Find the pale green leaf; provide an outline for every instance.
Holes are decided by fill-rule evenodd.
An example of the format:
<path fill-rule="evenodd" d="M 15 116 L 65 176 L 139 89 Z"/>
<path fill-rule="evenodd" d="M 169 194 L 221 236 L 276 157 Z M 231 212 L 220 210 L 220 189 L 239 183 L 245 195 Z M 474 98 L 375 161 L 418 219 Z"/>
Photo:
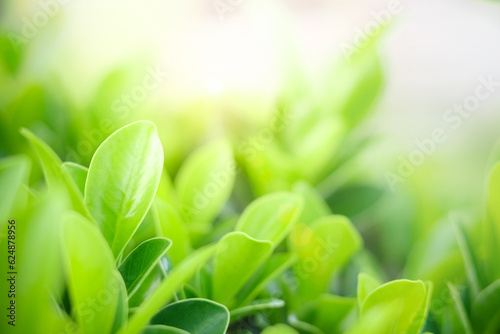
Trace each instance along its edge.
<path fill-rule="evenodd" d="M 358 276 L 357 294 L 358 302 L 360 308 L 362 304 L 368 295 L 382 284 L 375 278 L 365 273 L 360 273 Z"/>
<path fill-rule="evenodd" d="M 266 195 L 259 198 L 253 202 L 245 209 L 236 226 L 236 230 L 247 234 L 251 237 L 260 240 L 269 240 L 276 246 L 285 238 L 299 217 L 303 206 L 303 201 L 299 196 L 291 193 L 283 192 L 278 192 L 272 194 Z"/>
<path fill-rule="evenodd" d="M 176 208 L 159 198 L 156 198 L 153 204 L 153 217 L 158 234 L 170 239 L 173 243 L 169 251 L 169 256 L 173 263 L 176 264 L 180 263 L 191 251 L 191 245 L 189 237 L 189 232 L 181 216 L 178 212 Z"/>
<path fill-rule="evenodd" d="M 331 211 L 327 204 L 318 192 L 308 183 L 304 181 L 300 181 L 295 183 L 293 187 L 293 192 L 303 197 L 304 201 L 304 207 L 300 216 L 297 223 L 309 224 L 318 219 L 324 216 L 331 215 Z"/>
<path fill-rule="evenodd" d="M 128 310 L 129 312 L 128 303 L 128 299 L 127 290 L 125 284 L 121 275 L 117 272 L 115 275 L 119 287 L 118 296 L 117 307 L 111 333 L 117 333 L 119 329 L 126 325 L 128 318 Z"/>
<path fill-rule="evenodd" d="M 77 186 L 81 193 L 83 195 L 85 191 L 85 186 L 88 173 L 88 168 L 72 162 L 64 162 L 62 165 L 63 170 L 65 170 L 70 176 Z"/>
<path fill-rule="evenodd" d="M 67 190 L 74 209 L 87 218 L 91 218 L 85 205 L 83 197 L 77 186 L 71 178 L 71 176 L 62 169 L 62 162 L 55 152 L 44 142 L 27 129 L 21 129 L 21 134 L 28 139 L 35 152 L 36 152 L 40 160 L 44 172 L 45 178 L 49 188 L 53 188 L 60 184 L 64 185 Z"/>
<path fill-rule="evenodd" d="M 75 213 L 71 213 L 65 217 L 63 227 L 63 235 L 64 253 L 69 284 L 70 298 L 79 325 L 82 333 L 109 333 L 112 328 L 118 301 L 120 288 L 119 281 L 116 276 L 116 272 L 113 256 L 105 240 L 96 226 L 83 217 Z"/>
<path fill-rule="evenodd" d="M 326 333 L 337 334 L 344 333 L 345 326 L 344 322 L 348 316 L 352 314 L 356 309 L 356 298 L 351 298 L 338 296 L 327 294 L 323 294 L 315 301 L 312 313 L 309 317 L 309 322 L 313 324 L 324 332 Z"/>
<path fill-rule="evenodd" d="M 332 275 L 342 268 L 352 255 L 362 247 L 362 239 L 357 231 L 346 217 L 335 215 L 320 218 L 309 226 L 304 225 L 290 237 L 289 244 L 290 248 L 298 255 L 298 260 L 294 267 L 294 271 L 297 277 L 299 285 L 299 295 L 306 300 L 310 300 L 315 298 L 325 292 Z"/>
<path fill-rule="evenodd" d="M 160 180 L 160 176 L 163 168 L 163 151 L 154 124 L 148 121 L 138 121 L 122 128 L 115 132 L 102 143 L 94 154 L 89 169 L 85 192 L 85 201 L 91 214 L 97 222 L 105 238 L 108 242 L 116 259 L 120 255 L 145 216 L 154 198 Z"/>
<path fill-rule="evenodd" d="M 262 333 L 263 334 L 298 334 L 298 332 L 292 328 L 284 324 L 278 324 L 271 327 L 266 328 Z"/>
<path fill-rule="evenodd" d="M 175 180 L 175 184 L 179 197 L 182 212 L 189 222 L 201 224 L 203 230 L 199 232 L 206 232 L 210 229 L 210 225 L 228 199 L 233 187 L 235 176 L 235 170 L 236 166 L 234 161 L 231 147 L 227 142 L 220 140 L 211 143 L 199 149 L 190 155 L 181 167 Z"/>
<path fill-rule="evenodd" d="M 212 298 L 216 301 L 232 307 L 235 302 L 234 297 L 251 276 L 264 262 L 272 254 L 272 244 L 268 241 L 262 241 L 256 240 L 241 232 L 233 232 L 228 234 L 219 241 L 214 259 L 214 263 L 212 285 Z"/>
<path fill-rule="evenodd" d="M 27 184 L 30 170 L 31 164 L 28 158 L 24 156 L 15 156 L 0 160 L 0 193 L 5 194 L 0 202 L 0 234 L 3 233 L 6 224 L 11 215 L 14 211 L 22 209 L 26 204 L 26 194 L 23 188 L 23 184 Z"/>
<path fill-rule="evenodd" d="M 426 307 L 427 299 L 427 294 L 426 285 L 421 281 L 397 280 L 382 285 L 370 293 L 366 298 L 361 307 L 361 314 L 365 314 L 372 309 L 382 305 L 395 304 L 397 309 L 397 316 L 394 320 L 393 329 L 392 333 L 419 333 L 422 320 L 422 314 L 421 309 Z"/>

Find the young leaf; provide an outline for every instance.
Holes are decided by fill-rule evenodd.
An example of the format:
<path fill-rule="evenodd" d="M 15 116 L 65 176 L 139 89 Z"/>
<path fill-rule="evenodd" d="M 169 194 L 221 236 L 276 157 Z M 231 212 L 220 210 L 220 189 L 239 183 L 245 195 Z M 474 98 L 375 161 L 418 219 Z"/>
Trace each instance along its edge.
<path fill-rule="evenodd" d="M 472 296 L 474 297 L 477 296 L 482 288 L 483 277 L 479 262 L 476 255 L 468 236 L 463 227 L 459 224 L 455 222 L 451 222 L 455 235 L 457 242 L 461 252 L 465 267 L 468 280 L 471 287 Z"/>
<path fill-rule="evenodd" d="M 320 296 L 314 306 L 314 310 L 310 322 L 326 333 L 339 334 L 345 332 L 343 323 L 348 316 L 356 309 L 356 299 L 326 294 L 325 294 Z"/>
<path fill-rule="evenodd" d="M 81 214 L 90 219 L 89 213 L 86 207 L 81 193 L 76 185 L 71 178 L 62 168 L 62 162 L 55 152 L 44 142 L 27 129 L 21 129 L 21 133 L 30 143 L 40 160 L 44 173 L 49 188 L 53 188 L 58 184 L 62 184 L 66 187 L 74 209 Z"/>
<path fill-rule="evenodd" d="M 359 306 L 362 307 L 361 306 L 368 295 L 382 284 L 375 278 L 365 273 L 360 273 L 358 276 L 357 294 L 358 302 Z"/>
<path fill-rule="evenodd" d="M 477 298 L 474 301 L 472 307 L 472 320 L 475 328 L 479 329 L 480 333 L 496 333 L 500 328 L 500 279 L 491 284 L 478 294 Z"/>
<path fill-rule="evenodd" d="M 121 275 L 116 271 L 115 275 L 118 285 L 119 290 L 118 293 L 118 298 L 117 307 L 112 328 L 111 333 L 117 333 L 119 329 L 126 325 L 128 318 L 128 301 L 127 290 L 125 284 Z"/>
<path fill-rule="evenodd" d="M 300 216 L 297 223 L 309 224 L 318 219 L 324 216 L 331 215 L 331 211 L 327 204 L 318 192 L 308 183 L 304 181 L 300 181 L 295 183 L 293 187 L 293 192 L 303 197 L 304 201 L 304 207 Z"/>
<path fill-rule="evenodd" d="M 62 168 L 66 173 L 70 175 L 70 176 L 77 186 L 81 193 L 83 195 L 85 191 L 85 185 L 87 177 L 88 172 L 88 168 L 72 162 L 65 162 L 62 164 Z"/>
<path fill-rule="evenodd" d="M 266 328 L 262 333 L 263 334 L 298 334 L 298 332 L 292 328 L 284 324 L 278 324 L 271 327 Z"/>
<path fill-rule="evenodd" d="M 35 206 L 29 206 L 21 212 L 15 222 L 11 220 L 8 223 L 10 230 L 15 230 L 15 254 L 7 253 L 8 244 L 12 245 L 12 239 L 8 242 L 7 237 L 1 237 L 0 243 L 5 250 L 4 278 L 0 282 L 0 289 L 6 293 L 0 298 L 1 305 L 6 308 L 6 315 L 9 301 L 8 296 L 12 281 L 8 281 L 7 270 L 9 260 L 16 259 L 15 272 L 19 273 L 16 280 L 15 297 L 17 319 L 14 327 L 6 322 L 13 320 L 6 317 L 0 324 L 0 333 L 47 333 L 64 331 L 65 325 L 72 322 L 59 314 L 53 298 L 58 298 L 62 293 L 63 278 L 60 258 L 61 236 L 61 218 L 63 214 L 69 207 L 68 200 L 58 188 L 49 195 L 43 194 L 35 202 Z M 21 319 L 29 319 L 29 321 L 18 321 Z"/>
<path fill-rule="evenodd" d="M 253 238 L 260 240 L 268 240 L 272 242 L 275 247 L 283 240 L 297 220 L 301 212 L 303 205 L 302 199 L 298 196 L 294 194 L 285 192 L 279 192 L 263 196 L 250 204 L 245 210 L 237 223 L 236 230 L 247 234 Z"/>
<path fill-rule="evenodd" d="M 152 325 L 145 327 L 145 328 L 142 332 L 142 334 L 190 334 L 190 333 L 178 328 L 168 326 L 160 325 Z"/>
<path fill-rule="evenodd" d="M 148 121 L 138 121 L 120 129 L 107 138 L 99 147 L 95 153 L 90 164 L 85 191 L 85 201 L 91 214 L 97 222 L 115 257 L 118 258 L 145 216 L 154 198 L 160 180 L 160 176 L 163 168 L 163 151 L 154 124 Z"/>
<path fill-rule="evenodd" d="M 164 325 L 181 329 L 193 334 L 225 334 L 229 323 L 229 312 L 225 306 L 206 299 L 187 299 L 170 304 L 159 311 L 151 320 L 151 324 L 157 324 Z"/>
<path fill-rule="evenodd" d="M 405 332 L 400 332 L 395 329 L 398 320 L 400 305 L 396 302 L 382 303 L 371 308 L 363 314 L 361 316 L 357 322 L 345 333 L 348 334 L 358 334 L 375 333 L 394 334 L 407 333 Z"/>
<path fill-rule="evenodd" d="M 106 242 L 97 228 L 84 218 L 76 213 L 66 215 L 63 225 L 63 237 L 64 251 L 69 284 L 70 298 L 75 311 L 77 321 L 83 333 L 108 333 L 112 328 L 120 291 L 119 283 L 117 279 L 113 256 Z"/>
<path fill-rule="evenodd" d="M 175 180 L 175 185 L 179 195 L 180 203 L 183 213 L 189 222 L 197 223 L 204 227 L 205 231 L 200 232 L 208 232 L 211 223 L 227 200 L 232 190 L 235 177 L 235 163 L 230 145 L 224 141 L 216 141 L 199 149 L 190 155 L 181 167 Z"/>
<path fill-rule="evenodd" d="M 153 217 L 158 234 L 170 239 L 173 243 L 169 251 L 169 256 L 173 263 L 176 264 L 180 263 L 191 251 L 191 246 L 189 237 L 189 233 L 181 216 L 173 206 L 157 197 L 154 202 L 152 207 L 153 211 Z"/>
<path fill-rule="evenodd" d="M 340 269 L 357 250 L 361 248 L 362 244 L 362 240 L 359 234 L 346 217 L 336 215 L 332 215 L 319 219 L 310 225 L 310 227 L 305 226 L 298 236 L 289 240 L 290 249 L 294 250 L 297 253 L 299 260 L 294 266 L 294 271 L 297 277 L 299 284 L 299 295 L 306 300 L 311 300 L 325 292 L 333 273 Z"/>
<path fill-rule="evenodd" d="M 450 292 L 450 294 L 453 300 L 455 309 L 460 320 L 460 323 L 465 334 L 472 334 L 474 333 L 471 326 L 467 313 L 460 297 L 460 295 L 457 289 L 450 283 L 448 283 L 448 287 Z"/>
<path fill-rule="evenodd" d="M 125 259 L 120 265 L 118 269 L 122 276 L 127 289 L 128 296 L 132 295 L 160 260 L 166 253 L 172 243 L 169 239 L 163 238 L 153 238 L 143 242 L 134 249 Z"/>
<path fill-rule="evenodd" d="M 278 277 L 282 273 L 297 261 L 297 256 L 292 253 L 278 253 L 272 255 L 259 269 L 238 293 L 237 297 L 239 301 L 238 305 L 245 305 L 256 297 L 262 291 L 268 286 L 270 282 Z"/>
<path fill-rule="evenodd" d="M 214 265 L 212 283 L 212 298 L 216 301 L 232 307 L 235 302 L 234 297 L 240 289 L 265 260 L 269 257 L 272 252 L 272 244 L 268 241 L 262 241 L 256 240 L 241 232 L 233 232 L 228 234 L 219 241 L 214 259 Z"/>
<path fill-rule="evenodd" d="M 402 333 L 415 334 L 419 333 L 422 321 L 421 316 L 421 308 L 426 308 L 427 296 L 427 291 L 424 282 L 420 281 L 397 280 L 385 284 L 379 287 L 367 296 L 361 307 L 361 313 L 362 315 L 374 308 L 381 305 L 388 305 L 392 303 L 396 304 L 398 314 L 394 324 L 394 333 Z"/>
<path fill-rule="evenodd" d="M 313 325 L 304 321 L 299 320 L 295 315 L 289 315 L 287 320 L 289 321 L 287 322 L 301 333 L 310 334 L 323 334 L 323 333 L 320 329 Z"/>
<path fill-rule="evenodd" d="M 207 262 L 216 250 L 215 244 L 198 250 L 193 253 L 172 270 L 170 274 L 160 285 L 140 306 L 129 320 L 128 326 L 120 331 L 120 333 L 133 334 L 138 334 L 141 330 L 158 311 L 173 297 L 176 290 L 182 287 L 183 284 L 192 277 L 199 267 Z"/>
<path fill-rule="evenodd" d="M 500 279 L 500 266 L 498 266 L 498 254 L 500 254 L 500 162 L 492 170 L 489 181 L 489 188 L 487 208 L 487 217 L 485 223 L 484 237 L 487 254 L 487 264 L 492 280 Z"/>
<path fill-rule="evenodd" d="M 250 315 L 258 312 L 265 311 L 272 309 L 281 308 L 285 306 L 285 302 L 283 300 L 270 298 L 271 299 L 256 300 L 252 302 L 248 305 L 235 309 L 230 312 L 231 317 L 231 323 L 232 323 Z"/>
<path fill-rule="evenodd" d="M 366 184 L 357 184 L 343 187 L 329 196 L 326 200 L 335 213 L 347 216 L 352 217 L 370 208 L 380 199 L 383 194 L 383 190 L 372 185 Z"/>
<path fill-rule="evenodd" d="M 27 202 L 21 197 L 24 195 L 22 185 L 27 184 L 31 165 L 29 159 L 24 156 L 16 156 L 0 160 L 0 194 L 10 194 L 8 195 L 2 196 L 2 201 L 0 201 L 0 234 L 3 233 L 5 225 L 8 222 L 9 216 L 14 210 L 22 208 L 16 208 L 22 203 Z"/>

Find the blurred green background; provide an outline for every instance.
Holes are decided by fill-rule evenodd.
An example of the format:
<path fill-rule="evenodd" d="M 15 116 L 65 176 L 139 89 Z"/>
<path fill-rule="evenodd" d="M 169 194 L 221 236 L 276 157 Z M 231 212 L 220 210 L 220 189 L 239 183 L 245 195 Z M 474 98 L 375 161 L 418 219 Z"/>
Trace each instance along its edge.
<path fill-rule="evenodd" d="M 63 160 L 88 165 L 95 150 L 107 136 L 131 121 L 146 119 L 156 123 L 165 153 L 165 169 L 174 177 L 188 154 L 203 144 L 222 135 L 231 141 L 241 172 L 228 209 L 239 213 L 254 197 L 277 190 L 290 190 L 293 180 L 304 179 L 315 185 L 335 213 L 348 215 L 363 236 L 367 248 L 380 265 L 386 278 L 433 279 L 438 289 L 448 281 L 463 280 L 463 267 L 448 222 L 450 214 L 458 214 L 470 227 L 471 234 L 476 233 L 485 207 L 487 175 L 499 156 L 498 127 L 500 120 L 500 7 L 493 2 L 448 0 L 430 1 L 310 1 L 302 0 L 182 1 L 33 1 L 7 0 L 0 3 L 0 158 L 23 153 L 35 158 L 18 130 L 25 126 L 48 143 Z M 29 185 L 35 189 L 41 185 L 42 173 L 34 164 Z M 383 22 L 388 26 L 376 32 L 371 31 Z"/>

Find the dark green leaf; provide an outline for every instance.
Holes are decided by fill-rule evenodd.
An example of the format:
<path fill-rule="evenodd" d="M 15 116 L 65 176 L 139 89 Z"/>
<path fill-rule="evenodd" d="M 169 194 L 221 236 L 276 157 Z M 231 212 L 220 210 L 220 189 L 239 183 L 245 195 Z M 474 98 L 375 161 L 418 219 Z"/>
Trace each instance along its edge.
<path fill-rule="evenodd" d="M 206 299 L 188 299 L 177 302 L 171 304 L 162 309 L 152 318 L 151 323 L 165 325 L 182 329 L 192 334 L 225 334 L 229 323 L 229 312 L 225 306 Z"/>
<path fill-rule="evenodd" d="M 143 242 L 134 249 L 124 260 L 120 265 L 118 269 L 123 277 L 127 290 L 128 295 L 130 296 L 135 293 L 136 290 L 160 260 L 166 253 L 172 243 L 169 239 L 163 238 L 153 238 Z"/>

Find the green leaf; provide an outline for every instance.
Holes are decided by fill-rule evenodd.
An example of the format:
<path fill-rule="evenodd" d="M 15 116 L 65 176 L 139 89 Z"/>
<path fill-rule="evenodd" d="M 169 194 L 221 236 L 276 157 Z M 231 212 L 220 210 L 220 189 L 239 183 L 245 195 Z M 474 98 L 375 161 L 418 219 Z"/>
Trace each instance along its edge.
<path fill-rule="evenodd" d="M 75 213 L 71 213 L 65 217 L 63 225 L 63 240 L 71 303 L 76 313 L 76 319 L 83 333 L 109 333 L 112 328 L 118 301 L 120 288 L 112 254 L 106 242 L 97 228 L 83 217 Z"/>
<path fill-rule="evenodd" d="M 181 167 L 175 180 L 175 185 L 178 192 L 182 211 L 188 221 L 192 223 L 198 223 L 201 228 L 200 232 L 205 233 L 210 229 L 210 225 L 228 199 L 233 187 L 235 176 L 235 170 L 236 166 L 234 161 L 231 147 L 227 142 L 220 140 L 211 143 L 197 150 L 188 157 Z"/>
<path fill-rule="evenodd" d="M 361 306 L 368 295 L 382 284 L 375 278 L 365 273 L 360 273 L 358 276 L 357 294 L 358 302 L 359 306 L 362 307 Z"/>
<path fill-rule="evenodd" d="M 134 334 L 138 334 L 141 330 L 158 311 L 173 297 L 176 290 L 180 288 L 194 275 L 198 268 L 207 262 L 214 253 L 216 249 L 215 245 L 211 245 L 200 249 L 194 252 L 177 266 L 172 271 L 170 274 L 160 285 L 137 309 L 133 316 L 129 320 L 127 328 L 123 328 L 119 333 Z"/>
<path fill-rule="evenodd" d="M 419 333 L 422 322 L 421 308 L 426 308 L 428 294 L 427 293 L 426 285 L 421 281 L 397 280 L 385 284 L 377 288 L 367 296 L 361 307 L 361 314 L 363 315 L 373 308 L 382 305 L 387 305 L 394 303 L 397 309 L 397 317 L 393 326 L 393 333 Z"/>
<path fill-rule="evenodd" d="M 500 328 L 500 279 L 491 284 L 478 294 L 472 305 L 472 313 L 471 317 L 475 328 L 479 329 L 479 332 L 490 333 L 496 333 Z"/>
<path fill-rule="evenodd" d="M 477 256 L 476 255 L 471 242 L 469 238 L 462 225 L 451 221 L 455 235 L 458 244 L 461 252 L 465 267 L 468 280 L 471 288 L 471 292 L 473 297 L 477 296 L 482 288 L 484 280 Z"/>
<path fill-rule="evenodd" d="M 14 211 L 22 209 L 26 204 L 26 195 L 23 189 L 23 185 L 28 183 L 29 174 L 31 166 L 30 160 L 24 156 L 15 156 L 0 160 L 0 193 L 5 194 L 0 202 L 0 234 L 3 232 L 10 216 Z"/>
<path fill-rule="evenodd" d="M 380 199 L 383 194 L 383 190 L 374 186 L 365 184 L 359 184 L 355 185 L 350 185 L 342 188 L 335 192 L 326 199 L 329 205 L 335 213 L 351 217 L 364 211 L 371 207 Z"/>
<path fill-rule="evenodd" d="M 340 269 L 350 258 L 354 253 L 362 247 L 362 240 L 359 234 L 346 217 L 336 215 L 332 215 L 317 220 L 309 226 L 302 225 L 302 229 L 289 239 L 289 246 L 298 256 L 298 260 L 294 267 L 294 271 L 299 282 L 298 292 L 301 297 L 307 300 L 311 300 L 325 292 L 332 275 Z"/>
<path fill-rule="evenodd" d="M 225 334 L 229 323 L 229 312 L 225 306 L 206 299 L 187 299 L 170 304 L 165 307 L 156 314 L 151 321 L 152 324 L 159 324 L 179 328 L 193 334 Z"/>
<path fill-rule="evenodd" d="M 148 121 L 138 121 L 121 128 L 110 136 L 99 146 L 92 159 L 89 169 L 85 192 L 85 200 L 91 214 L 97 222 L 105 238 L 110 245 L 114 256 L 118 258 L 145 216 L 154 198 L 159 183 L 163 165 L 163 150 L 154 124 Z"/>
<path fill-rule="evenodd" d="M 399 316 L 399 306 L 397 302 L 390 302 L 388 303 L 382 303 L 371 308 L 363 314 L 361 316 L 357 322 L 345 334 L 358 334 L 375 333 L 394 334 L 407 333 L 405 332 L 397 332 L 394 327 Z"/>
<path fill-rule="evenodd" d="M 293 192 L 303 197 L 304 203 L 304 207 L 300 216 L 297 223 L 309 224 L 318 219 L 324 216 L 331 215 L 331 211 L 327 204 L 318 192 L 308 182 L 300 181 L 295 183 L 293 187 Z"/>
<path fill-rule="evenodd" d="M 176 197 L 177 195 L 175 190 L 171 179 L 170 176 L 166 170 L 165 169 L 162 173 L 161 177 L 160 182 L 156 196 L 163 201 L 168 203 L 173 204 L 177 202 L 177 198 Z"/>
<path fill-rule="evenodd" d="M 191 246 L 189 237 L 189 233 L 184 222 L 181 217 L 176 208 L 159 198 L 156 198 L 153 204 L 153 216 L 158 234 L 170 239 L 173 243 L 169 251 L 169 256 L 173 263 L 176 264 L 180 263 L 185 257 L 187 257 L 191 250 Z"/>
<path fill-rule="evenodd" d="M 63 171 L 64 169 L 67 174 L 69 174 L 77 186 L 81 193 L 83 195 L 85 191 L 85 186 L 88 172 L 88 168 L 72 162 L 64 162 L 62 165 Z"/>
<path fill-rule="evenodd" d="M 251 276 L 259 267 L 272 253 L 272 244 L 268 241 L 262 241 L 256 240 L 241 232 L 233 232 L 228 234 L 219 241 L 214 261 L 212 284 L 212 298 L 216 301 L 232 307 L 235 302 L 234 297 Z"/>
<path fill-rule="evenodd" d="M 299 331 L 300 333 L 309 334 L 323 334 L 323 333 L 320 329 L 313 325 L 307 322 L 299 320 L 295 315 L 290 315 L 289 314 L 288 319 L 289 324 Z"/>
<path fill-rule="evenodd" d="M 240 301 L 237 305 L 242 305 L 246 304 L 252 300 L 269 285 L 270 282 L 275 279 L 287 269 L 294 264 L 297 260 L 296 254 L 290 253 L 278 253 L 272 255 L 258 270 L 239 292 L 237 296 Z"/>
<path fill-rule="evenodd" d="M 278 324 L 271 327 L 266 328 L 262 333 L 263 334 L 299 334 L 297 331 L 290 327 L 284 324 Z"/>
<path fill-rule="evenodd" d="M 338 334 L 346 332 L 344 331 L 343 323 L 348 316 L 356 309 L 356 299 L 326 294 L 325 294 L 320 296 L 315 304 L 312 319 L 309 321 L 326 333 Z"/>
<path fill-rule="evenodd" d="M 71 320 L 61 316 L 53 300 L 59 299 L 62 294 L 63 278 L 60 247 L 61 247 L 61 225 L 63 213 L 70 208 L 66 197 L 58 188 L 48 196 L 43 192 L 35 202 L 33 206 L 29 206 L 16 217 L 15 223 L 11 220 L 8 224 L 10 230 L 15 230 L 15 258 L 16 262 L 14 271 L 18 273 L 16 283 L 15 299 L 16 305 L 16 327 L 8 325 L 6 316 L 0 324 L 0 333 L 58 333 L 65 330 L 66 325 L 71 326 Z M 7 253 L 8 240 L 4 235 L 0 240 L 0 244 L 5 251 L 4 264 L 2 263 L 3 277 L 0 281 L 0 290 L 6 292 L 0 297 L 1 306 L 7 308 L 10 283 L 7 279 L 8 264 L 9 257 L 14 255 Z M 29 321 L 19 321 L 25 318 Z"/>
<path fill-rule="evenodd" d="M 127 292 L 129 296 L 133 295 L 139 286 L 149 274 L 160 260 L 166 253 L 172 243 L 169 239 L 163 238 L 153 238 L 143 242 L 134 249 L 124 260 L 120 265 L 118 269 L 122 276 L 125 284 L 127 288 Z"/>
<path fill-rule="evenodd" d="M 58 184 L 63 184 L 67 190 L 73 207 L 76 211 L 87 218 L 91 219 L 88 211 L 85 205 L 83 197 L 78 188 L 69 175 L 62 168 L 62 162 L 55 152 L 44 142 L 27 129 L 21 129 L 21 133 L 30 143 L 40 160 L 48 187 L 53 189 Z"/>
<path fill-rule="evenodd" d="M 450 283 L 448 283 L 448 287 L 454 304 L 455 310 L 457 313 L 459 320 L 460 318 L 460 323 L 465 334 L 472 334 L 474 333 L 469 320 L 467 313 L 460 297 L 460 295 L 457 289 Z"/>
<path fill-rule="evenodd" d="M 235 309 L 230 312 L 231 317 L 231 323 L 258 312 L 270 310 L 271 309 L 282 308 L 285 306 L 285 302 L 283 300 L 272 298 L 268 299 L 258 300 L 253 301 L 248 305 Z"/>
<path fill-rule="evenodd" d="M 127 325 L 128 317 L 128 310 L 129 312 L 128 303 L 128 297 L 126 287 L 122 277 L 119 273 L 114 273 L 119 286 L 118 296 L 117 309 L 115 315 L 112 329 L 111 333 L 117 333 L 120 328 Z"/>
<path fill-rule="evenodd" d="M 16 36 L 14 33 L 10 32 L 6 35 L 2 33 L 0 36 L 0 62 L 5 68 L 9 74 L 14 75 L 18 72 L 19 68 L 22 63 L 25 45 L 22 40 L 24 37 L 20 36 Z M 13 36 L 8 36 L 13 33 Z"/>
<path fill-rule="evenodd" d="M 190 334 L 190 333 L 178 328 L 168 326 L 158 325 L 151 325 L 146 327 L 144 331 L 142 331 L 142 334 Z"/>
<path fill-rule="evenodd" d="M 236 230 L 247 234 L 253 238 L 260 240 L 269 240 L 276 246 L 283 240 L 297 220 L 301 212 L 303 206 L 302 199 L 298 196 L 294 194 L 285 192 L 279 192 L 263 196 L 254 201 L 245 209 L 236 226 Z"/>
<path fill-rule="evenodd" d="M 487 208 L 487 217 L 484 226 L 484 242 L 486 249 L 487 264 L 492 280 L 500 279 L 500 266 L 498 266 L 498 254 L 500 254 L 500 162 L 492 170 L 489 181 L 489 188 Z"/>

